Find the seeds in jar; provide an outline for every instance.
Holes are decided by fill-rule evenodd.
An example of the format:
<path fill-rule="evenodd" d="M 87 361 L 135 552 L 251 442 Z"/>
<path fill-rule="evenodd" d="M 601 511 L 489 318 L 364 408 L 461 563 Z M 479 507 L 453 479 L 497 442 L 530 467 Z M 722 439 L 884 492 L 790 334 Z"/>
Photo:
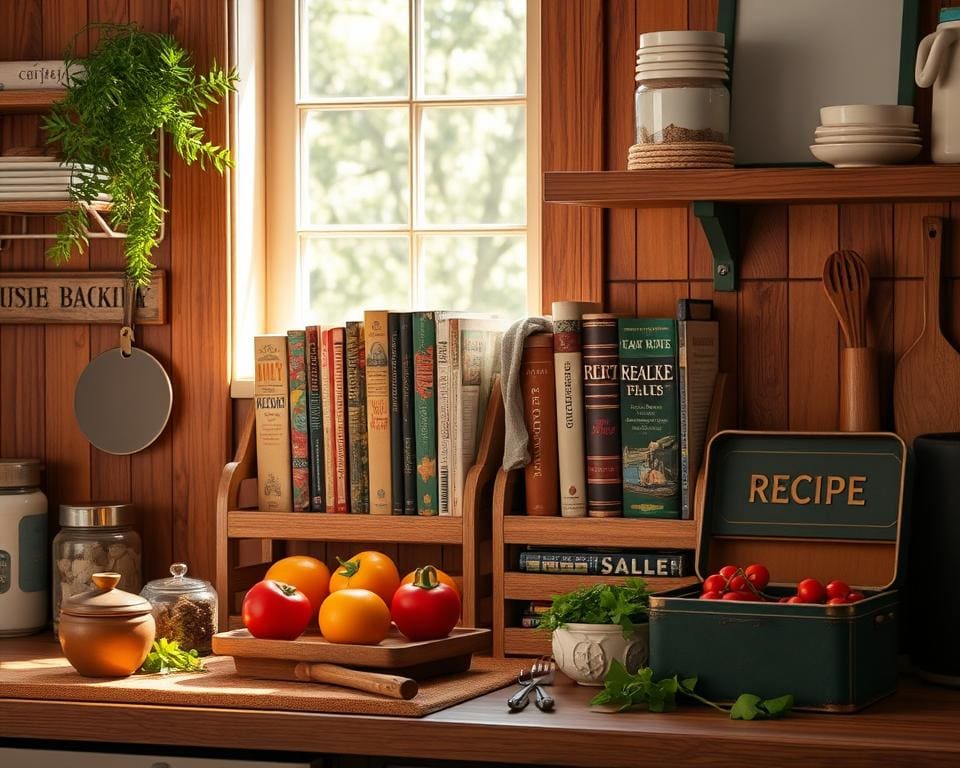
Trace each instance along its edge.
<path fill-rule="evenodd" d="M 203 655 L 211 651 L 212 636 L 216 631 L 216 618 L 213 604 L 208 601 L 195 601 L 183 594 L 172 604 L 154 603 L 154 614 L 157 628 L 155 636 L 179 642 L 181 648 L 188 650 L 195 649 Z"/>

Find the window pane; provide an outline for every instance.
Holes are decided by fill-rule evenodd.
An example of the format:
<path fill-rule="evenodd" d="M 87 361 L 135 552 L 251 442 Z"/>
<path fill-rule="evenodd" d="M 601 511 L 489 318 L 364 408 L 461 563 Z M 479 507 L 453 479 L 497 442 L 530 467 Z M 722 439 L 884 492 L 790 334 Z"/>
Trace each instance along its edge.
<path fill-rule="evenodd" d="M 409 239 L 405 236 L 381 237 L 316 237 L 304 236 L 301 241 L 302 265 L 309 292 L 307 300 L 308 319 L 321 324 L 341 324 L 347 319 L 360 319 L 364 309 L 384 308 L 393 309 L 406 309 L 410 304 L 409 281 Z"/>
<path fill-rule="evenodd" d="M 409 121 L 407 107 L 397 108 L 309 111 L 306 116 L 303 135 L 301 189 L 301 219 L 307 226 L 345 225 L 366 226 L 407 224 L 409 208 Z"/>
<path fill-rule="evenodd" d="M 486 235 L 482 236 L 425 236 L 421 238 L 419 267 L 421 288 L 418 304 L 425 308 L 449 308 L 496 312 L 508 318 L 519 318 L 527 313 L 526 239 L 524 235 Z"/>
<path fill-rule="evenodd" d="M 506 96 L 522 95 L 525 91 L 525 26 L 526 0 L 421 0 L 421 17 L 420 61 L 422 81 L 418 87 L 422 94 L 429 96 Z"/>
<path fill-rule="evenodd" d="M 357 97 L 408 97 L 409 44 L 408 40 L 409 8 L 407 0 L 303 0 L 301 20 L 301 98 L 305 100 Z"/>
<path fill-rule="evenodd" d="M 437 225 L 524 224 L 526 188 L 525 133 L 525 108 L 521 106 L 491 106 L 487 107 L 442 107 L 424 108 L 422 113 L 421 208 L 423 223 Z"/>

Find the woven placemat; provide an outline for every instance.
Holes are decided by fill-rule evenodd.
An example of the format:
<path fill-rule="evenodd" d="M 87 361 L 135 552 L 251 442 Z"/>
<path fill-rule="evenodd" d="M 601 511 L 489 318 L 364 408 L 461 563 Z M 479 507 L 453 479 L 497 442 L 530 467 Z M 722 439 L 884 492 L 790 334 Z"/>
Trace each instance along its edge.
<path fill-rule="evenodd" d="M 474 656 L 472 668 L 466 672 L 421 682 L 418 696 L 408 701 L 396 700 L 344 688 L 313 683 L 263 680 L 237 676 L 232 657 L 212 657 L 206 660 L 207 672 L 196 674 L 140 675 L 114 680 L 86 678 L 76 673 L 64 657 L 8 661 L 0 665 L 0 689 L 3 697 L 70 701 L 169 705 L 352 714 L 420 717 L 504 687 L 515 680 L 520 663 Z"/>
<path fill-rule="evenodd" d="M 728 144 L 713 142 L 687 142 L 683 143 L 647 143 L 631 145 L 627 154 L 685 153 L 692 152 L 710 152 L 728 154 L 733 154 L 734 148 Z"/>

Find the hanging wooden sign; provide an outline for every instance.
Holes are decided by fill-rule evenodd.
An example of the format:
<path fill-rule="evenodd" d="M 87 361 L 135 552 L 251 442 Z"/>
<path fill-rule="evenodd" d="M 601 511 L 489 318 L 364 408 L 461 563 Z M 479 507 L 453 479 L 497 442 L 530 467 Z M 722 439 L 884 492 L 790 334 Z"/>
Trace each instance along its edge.
<path fill-rule="evenodd" d="M 66 324 L 120 324 L 123 319 L 125 277 L 123 272 L 0 272 L 0 324 Z M 134 322 L 138 325 L 164 324 L 166 320 L 166 273 L 158 269 L 153 274 L 151 284 L 138 290 Z"/>

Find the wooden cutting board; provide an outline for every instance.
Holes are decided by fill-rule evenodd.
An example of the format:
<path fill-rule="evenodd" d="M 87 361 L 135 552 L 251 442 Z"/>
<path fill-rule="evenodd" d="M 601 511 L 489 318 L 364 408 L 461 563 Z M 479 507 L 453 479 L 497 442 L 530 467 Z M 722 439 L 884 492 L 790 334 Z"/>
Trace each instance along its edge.
<path fill-rule="evenodd" d="M 490 629 L 455 628 L 450 636 L 437 640 L 415 642 L 407 640 L 395 629 L 378 645 L 331 644 L 318 633 L 307 633 L 292 641 L 254 638 L 245 628 L 215 634 L 212 643 L 213 653 L 220 655 L 315 662 L 325 662 L 353 667 L 387 670 L 409 669 L 447 660 L 469 658 L 473 653 L 486 650 L 490 644 Z"/>
<path fill-rule="evenodd" d="M 941 282 L 943 223 L 941 218 L 927 217 L 923 220 L 924 280 L 924 323 L 921 335 L 901 357 L 896 366 L 894 385 L 894 415 L 896 431 L 909 447 L 917 435 L 934 432 L 960 432 L 960 398 L 956 392 L 960 378 L 960 355 L 943 334 L 941 326 Z"/>

